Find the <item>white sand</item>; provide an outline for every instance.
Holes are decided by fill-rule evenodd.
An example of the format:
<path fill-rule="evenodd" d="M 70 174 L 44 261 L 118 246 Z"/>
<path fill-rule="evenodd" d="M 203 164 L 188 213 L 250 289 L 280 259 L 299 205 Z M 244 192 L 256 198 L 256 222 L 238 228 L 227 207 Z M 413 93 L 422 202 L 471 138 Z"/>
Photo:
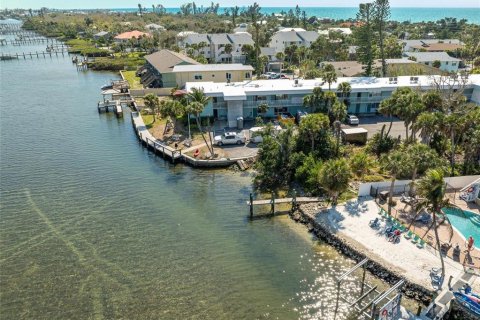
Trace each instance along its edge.
<path fill-rule="evenodd" d="M 432 284 L 430 276 L 431 267 L 439 268 L 441 264 L 437 252 L 432 248 L 427 245 L 422 249 L 416 247 L 411 241 L 404 238 L 403 233 L 400 242 L 395 244 L 391 242 L 381 233 L 386 222 L 381 222 L 381 227 L 378 229 L 372 229 L 369 225 L 369 221 L 381 216 L 378 215 L 379 208 L 373 200 L 360 201 L 358 202 L 354 201 L 350 202 L 345 205 L 332 208 L 326 213 L 321 213 L 317 215 L 317 220 L 339 236 L 346 239 L 358 249 L 363 251 L 368 257 L 397 272 L 411 282 L 418 284 L 428 289 L 435 289 Z M 450 275 L 456 278 L 463 274 L 463 266 L 459 263 L 454 261 L 449 258 L 445 258 L 446 271 L 446 275 L 443 287 L 447 286 Z M 474 291 L 480 292 L 480 278 L 478 275 L 474 277 L 473 287 Z"/>

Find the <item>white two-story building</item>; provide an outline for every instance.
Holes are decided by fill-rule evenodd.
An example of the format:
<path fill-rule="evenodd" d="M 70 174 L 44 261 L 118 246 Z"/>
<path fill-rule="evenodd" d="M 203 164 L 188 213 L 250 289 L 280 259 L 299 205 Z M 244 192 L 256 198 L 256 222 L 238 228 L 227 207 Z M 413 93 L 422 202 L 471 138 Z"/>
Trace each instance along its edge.
<path fill-rule="evenodd" d="M 201 82 L 197 83 L 189 82 L 185 86 L 188 92 L 194 87 L 203 89 L 206 95 L 212 98 L 201 116 L 212 117 L 222 120 L 227 120 L 230 127 L 235 127 L 237 116 L 246 119 L 255 119 L 258 115 L 258 105 L 266 102 L 269 106 L 269 111 L 263 116 L 274 117 L 280 113 L 288 112 L 294 114 L 298 111 L 310 111 L 303 106 L 303 97 L 311 93 L 315 87 L 321 87 L 324 91 L 328 91 L 328 84 L 319 79 L 307 80 L 289 80 L 281 79 L 277 80 L 261 80 L 226 83 Z M 381 101 L 391 96 L 392 92 L 399 87 L 409 87 L 423 91 L 436 88 L 433 77 L 440 76 L 402 76 L 404 77 L 386 78 L 362 77 L 338 78 L 336 83 L 331 84 L 331 90 L 336 92 L 339 83 L 348 82 L 351 86 L 351 91 L 345 102 L 348 106 L 348 112 L 354 114 L 375 114 Z M 464 94 L 469 101 L 480 104 L 480 75 L 470 75 L 464 82 L 451 80 L 452 87 L 463 88 Z"/>

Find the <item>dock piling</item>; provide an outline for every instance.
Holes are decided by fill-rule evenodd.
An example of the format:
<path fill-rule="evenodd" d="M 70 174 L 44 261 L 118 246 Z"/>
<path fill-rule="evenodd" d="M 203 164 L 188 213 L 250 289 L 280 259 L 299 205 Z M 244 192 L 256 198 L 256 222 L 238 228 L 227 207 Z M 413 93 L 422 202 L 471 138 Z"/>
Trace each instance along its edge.
<path fill-rule="evenodd" d="M 273 192 L 272 191 L 271 198 L 271 212 L 274 216 L 275 212 L 275 197 Z"/>
<path fill-rule="evenodd" d="M 250 200 L 250 218 L 253 218 L 253 195 L 251 192 L 249 196 Z"/>

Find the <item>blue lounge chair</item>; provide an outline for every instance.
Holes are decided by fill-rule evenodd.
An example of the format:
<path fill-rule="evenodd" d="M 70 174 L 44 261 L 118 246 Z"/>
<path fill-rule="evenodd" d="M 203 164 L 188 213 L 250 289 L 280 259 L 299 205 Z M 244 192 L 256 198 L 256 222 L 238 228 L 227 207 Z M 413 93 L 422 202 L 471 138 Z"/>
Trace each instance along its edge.
<path fill-rule="evenodd" d="M 409 230 L 407 234 L 404 235 L 405 239 L 409 240 L 410 239 L 412 238 L 413 234 L 413 232 Z"/>
<path fill-rule="evenodd" d="M 419 236 L 415 234 L 415 235 L 411 241 L 412 243 L 417 244 L 417 243 L 420 239 L 420 237 Z"/>
<path fill-rule="evenodd" d="M 422 239 L 420 239 L 420 240 L 417 244 L 416 246 L 421 249 L 423 249 L 425 245 L 425 241 Z"/>

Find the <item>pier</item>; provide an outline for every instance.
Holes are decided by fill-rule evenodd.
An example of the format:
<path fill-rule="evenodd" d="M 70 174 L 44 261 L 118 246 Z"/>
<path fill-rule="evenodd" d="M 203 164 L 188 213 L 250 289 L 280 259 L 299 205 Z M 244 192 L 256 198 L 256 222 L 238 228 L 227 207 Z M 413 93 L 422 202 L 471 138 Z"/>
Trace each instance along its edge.
<path fill-rule="evenodd" d="M 294 191 L 293 197 L 284 198 L 280 198 L 276 199 L 273 193 L 270 199 L 258 200 L 253 200 L 253 195 L 254 194 L 250 193 L 250 200 L 246 202 L 249 207 L 250 218 L 252 219 L 254 215 L 254 206 L 261 206 L 270 205 L 270 215 L 275 215 L 275 213 L 282 213 L 280 212 L 276 212 L 275 205 L 280 204 L 291 204 L 291 210 L 296 209 L 298 204 L 311 203 L 320 203 L 325 201 L 325 198 L 321 197 L 297 197 Z"/>
<path fill-rule="evenodd" d="M 19 59 L 23 58 L 25 61 L 28 57 L 29 59 L 38 58 L 42 58 L 63 56 L 68 55 L 67 49 L 65 48 L 60 48 L 62 49 L 58 49 L 47 51 L 40 51 L 25 53 L 26 52 L 18 53 L 4 54 L 3 51 L 0 55 L 0 60 L 12 60 Z"/>
<path fill-rule="evenodd" d="M 123 116 L 123 112 L 122 103 L 127 105 L 127 101 L 113 100 L 111 101 L 107 100 L 103 102 L 98 102 L 97 106 L 98 110 L 99 113 L 104 112 L 109 112 L 110 109 L 114 111 L 117 117 L 121 117 Z"/>

